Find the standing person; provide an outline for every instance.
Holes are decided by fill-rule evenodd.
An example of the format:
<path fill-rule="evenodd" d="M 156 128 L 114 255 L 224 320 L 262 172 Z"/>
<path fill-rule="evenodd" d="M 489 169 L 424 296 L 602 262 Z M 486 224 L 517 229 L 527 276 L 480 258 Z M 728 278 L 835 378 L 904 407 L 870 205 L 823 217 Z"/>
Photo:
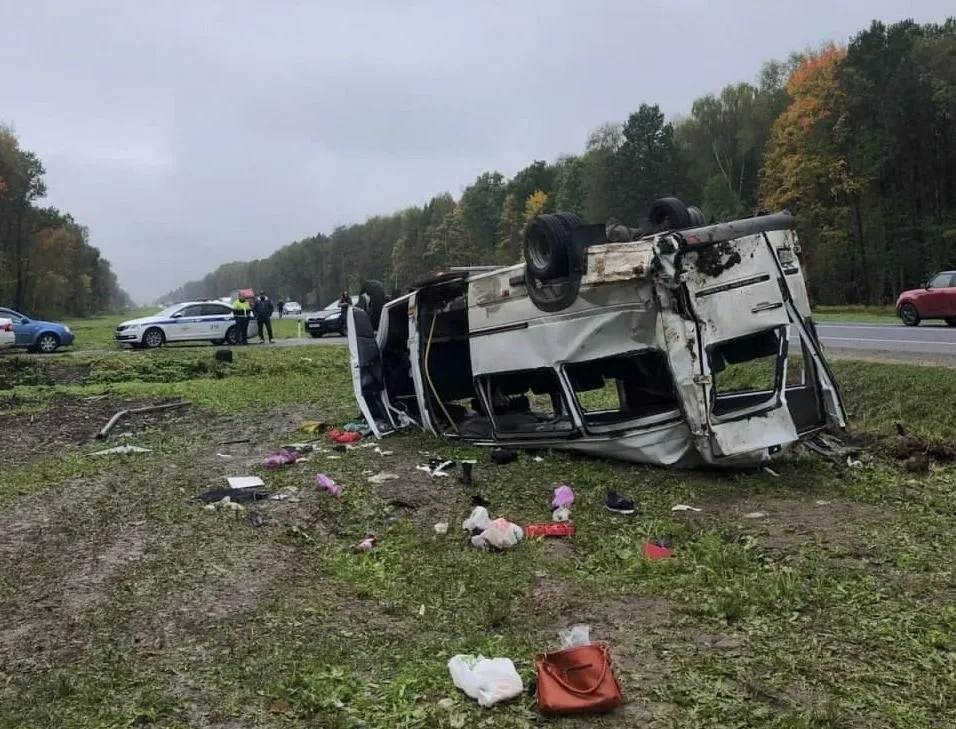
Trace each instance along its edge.
<path fill-rule="evenodd" d="M 340 330 L 343 334 L 346 332 L 347 324 L 347 311 L 351 304 L 351 298 L 347 290 L 342 292 L 339 302 L 340 314 Z"/>
<path fill-rule="evenodd" d="M 265 293 L 260 293 L 259 299 L 256 303 L 255 314 L 258 327 L 258 334 L 261 341 L 265 342 L 264 330 L 268 330 L 269 342 L 274 344 L 274 339 L 271 318 L 274 312 L 274 307 L 272 302 Z"/>
<path fill-rule="evenodd" d="M 283 300 L 279 300 L 277 303 L 277 307 L 280 320 L 283 317 L 284 311 L 285 302 Z"/>
<path fill-rule="evenodd" d="M 249 320 L 251 316 L 251 308 L 247 301 L 240 294 L 232 304 L 235 332 L 235 342 L 238 346 L 247 344 L 247 337 Z"/>

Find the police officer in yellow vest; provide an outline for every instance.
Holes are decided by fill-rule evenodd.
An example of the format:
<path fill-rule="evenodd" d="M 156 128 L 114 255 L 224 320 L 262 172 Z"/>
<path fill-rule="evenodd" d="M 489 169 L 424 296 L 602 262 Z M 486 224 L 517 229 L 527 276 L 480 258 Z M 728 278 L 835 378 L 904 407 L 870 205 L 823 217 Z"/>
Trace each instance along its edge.
<path fill-rule="evenodd" d="M 249 321 L 252 316 L 252 308 L 242 296 L 238 296 L 232 305 L 232 309 L 236 334 L 235 339 L 235 343 L 241 345 L 247 345 L 247 338 Z"/>

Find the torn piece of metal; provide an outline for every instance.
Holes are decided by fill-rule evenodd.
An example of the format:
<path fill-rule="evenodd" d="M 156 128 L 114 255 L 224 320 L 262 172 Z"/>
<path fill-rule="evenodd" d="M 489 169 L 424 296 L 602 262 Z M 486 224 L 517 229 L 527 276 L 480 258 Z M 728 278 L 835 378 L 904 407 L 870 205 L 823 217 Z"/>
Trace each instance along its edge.
<path fill-rule="evenodd" d="M 354 394 L 372 434 L 380 438 L 414 423 L 438 436 L 507 449 L 561 449 L 620 460 L 676 467 L 714 466 L 763 468 L 797 442 L 846 425 L 845 408 L 812 320 L 793 217 L 787 212 L 701 226 L 701 216 L 671 197 L 656 202 L 643 228 L 588 226 L 573 214 L 559 213 L 537 217 L 524 240 L 524 264 L 441 273 L 385 305 L 377 331 L 361 309 L 349 308 L 347 328 Z"/>
<path fill-rule="evenodd" d="M 186 407 L 192 404 L 188 401 L 177 402 L 122 410 L 118 411 L 96 435 L 96 439 L 105 439 L 109 433 L 119 420 L 128 415 L 156 412 Z"/>

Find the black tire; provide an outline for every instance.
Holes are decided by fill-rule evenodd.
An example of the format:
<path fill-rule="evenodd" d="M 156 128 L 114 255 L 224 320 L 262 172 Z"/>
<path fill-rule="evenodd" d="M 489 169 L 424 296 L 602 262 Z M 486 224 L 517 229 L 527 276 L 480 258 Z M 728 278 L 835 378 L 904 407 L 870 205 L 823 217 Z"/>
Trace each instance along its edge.
<path fill-rule="evenodd" d="M 225 343 L 225 339 L 212 339 L 214 340 L 210 340 L 212 345 L 215 346 L 221 346 Z"/>
<path fill-rule="evenodd" d="M 956 318 L 949 318 L 945 320 L 947 325 L 951 327 L 956 327 Z"/>
<path fill-rule="evenodd" d="M 36 341 L 34 348 L 35 351 L 42 354 L 51 354 L 56 351 L 60 344 L 59 338 L 55 333 L 47 332 L 40 335 Z"/>
<path fill-rule="evenodd" d="M 673 197 L 667 197 L 656 200 L 652 204 L 647 218 L 653 227 L 671 230 L 677 230 L 690 227 L 695 224 L 694 219 L 682 201 Z"/>
<path fill-rule="evenodd" d="M 165 342 L 165 336 L 161 329 L 155 327 L 151 327 L 144 332 L 142 339 L 143 347 L 149 349 L 153 349 L 162 346 Z"/>
<path fill-rule="evenodd" d="M 322 337 L 324 333 L 320 332 L 310 332 L 311 337 L 317 339 Z"/>
<path fill-rule="evenodd" d="M 538 216 L 530 221 L 524 232 L 524 255 L 528 271 L 540 281 L 547 281 L 568 276 L 571 251 L 571 239 L 569 231 L 581 223 L 580 218 L 570 213 L 556 213 Z"/>
<path fill-rule="evenodd" d="M 920 322 L 920 316 L 915 306 L 910 303 L 904 303 L 900 308 L 899 315 L 904 325 L 909 326 L 917 326 Z"/>

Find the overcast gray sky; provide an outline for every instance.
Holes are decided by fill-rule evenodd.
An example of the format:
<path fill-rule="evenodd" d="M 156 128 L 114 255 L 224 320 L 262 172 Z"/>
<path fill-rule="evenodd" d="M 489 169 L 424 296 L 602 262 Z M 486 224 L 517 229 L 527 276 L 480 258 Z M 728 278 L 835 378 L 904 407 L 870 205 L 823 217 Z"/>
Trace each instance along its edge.
<path fill-rule="evenodd" d="M 753 80 L 762 62 L 832 39 L 844 42 L 873 19 L 943 21 L 953 0 L 807 0 L 787 6 L 763 0 L 470 0 L 310 0 L 113 0 L 0 0 L 3 31 L 0 47 L 0 119 L 14 125 L 23 146 L 38 153 L 47 165 L 48 203 L 68 211 L 91 229 L 91 240 L 113 264 L 125 289 L 144 302 L 229 260 L 263 257 L 287 242 L 412 204 L 445 190 L 457 195 L 481 171 L 496 169 L 509 176 L 535 158 L 547 159 L 582 150 L 588 131 L 603 121 L 622 121 L 643 102 L 657 103 L 671 116 L 687 113 L 694 98 L 740 80 Z"/>

